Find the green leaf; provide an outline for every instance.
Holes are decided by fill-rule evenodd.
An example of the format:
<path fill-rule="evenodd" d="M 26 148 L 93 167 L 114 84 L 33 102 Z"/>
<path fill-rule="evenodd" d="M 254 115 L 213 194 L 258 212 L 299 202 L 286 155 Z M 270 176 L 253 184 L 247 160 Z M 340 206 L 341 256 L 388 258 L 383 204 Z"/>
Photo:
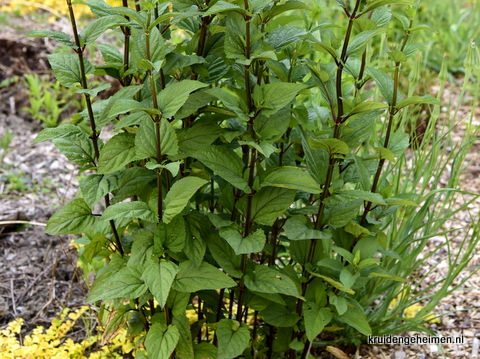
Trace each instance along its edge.
<path fill-rule="evenodd" d="M 396 105 L 396 109 L 399 110 L 404 107 L 414 104 L 427 104 L 438 105 L 440 106 L 441 104 L 436 98 L 430 95 L 425 95 L 423 96 L 416 96 L 410 97 L 397 103 Z"/>
<path fill-rule="evenodd" d="M 256 149 L 257 151 L 267 159 L 269 158 L 271 154 L 281 151 L 278 148 L 271 144 L 266 141 L 262 141 L 261 143 L 257 143 L 252 141 L 238 141 L 239 146 L 240 145 L 246 145 Z"/>
<path fill-rule="evenodd" d="M 224 39 L 224 49 L 226 57 L 230 59 L 234 59 L 245 60 L 245 46 L 246 30 L 244 18 L 241 14 L 234 12 L 228 12 L 226 20 L 226 29 Z"/>
<path fill-rule="evenodd" d="M 163 248 L 168 249 L 174 252 L 180 252 L 184 248 L 186 239 L 186 233 L 185 222 L 182 216 L 176 216 L 167 224 L 163 222 L 163 221 L 159 223 L 155 231 L 154 237 L 155 245 L 155 254 L 159 256 L 163 254 Z"/>
<path fill-rule="evenodd" d="M 356 35 L 352 41 L 348 46 L 347 51 L 347 55 L 348 57 L 357 58 L 361 56 L 364 52 L 369 39 L 373 36 L 379 31 L 377 30 L 367 30 L 369 31 L 364 31 Z"/>
<path fill-rule="evenodd" d="M 291 111 L 289 106 L 285 106 L 284 108 L 279 110 L 274 116 L 266 117 L 260 112 L 259 116 L 256 119 L 254 125 L 254 130 L 260 135 L 263 140 L 271 143 L 277 141 L 281 138 L 288 128 L 291 117 Z"/>
<path fill-rule="evenodd" d="M 386 203 L 381 194 L 377 193 L 373 193 L 368 191 L 358 190 L 347 190 L 343 191 L 338 193 L 338 194 L 345 198 L 350 198 L 359 199 L 381 205 L 386 205 Z"/>
<path fill-rule="evenodd" d="M 362 13 L 367 13 L 377 8 L 382 6 L 386 6 L 392 4 L 402 4 L 409 5 L 413 6 L 414 5 L 411 0 L 374 0 L 367 4 L 367 6 L 363 9 Z"/>
<path fill-rule="evenodd" d="M 350 149 L 346 143 L 340 140 L 335 138 L 323 139 L 316 139 L 309 137 L 308 140 L 309 147 L 315 150 L 320 149 L 327 151 L 330 155 L 337 154 L 341 154 L 346 155 L 350 153 Z"/>
<path fill-rule="evenodd" d="M 329 292 L 331 293 L 328 293 L 329 301 L 335 308 L 338 314 L 339 315 L 343 315 L 348 309 L 348 304 L 347 300 L 343 297 L 335 295 L 333 292 Z"/>
<path fill-rule="evenodd" d="M 364 335 L 372 335 L 372 330 L 370 326 L 364 313 L 355 307 L 349 307 L 346 313 L 338 317 L 339 320 L 353 327 L 357 330 Z"/>
<path fill-rule="evenodd" d="M 360 207 L 363 203 L 363 200 L 341 197 L 343 196 L 335 194 L 329 197 L 325 201 L 325 211 L 324 222 L 330 226 L 336 228 L 342 227 L 349 223 L 353 219 L 357 216 Z"/>
<path fill-rule="evenodd" d="M 368 190 L 371 188 L 370 183 L 370 173 L 369 173 L 367 165 L 364 160 L 360 157 L 354 154 L 354 158 L 357 172 L 358 173 L 360 178 L 360 182 L 362 190 Z"/>
<path fill-rule="evenodd" d="M 121 171 L 122 175 L 121 179 L 118 186 L 118 189 L 113 191 L 114 196 L 112 203 L 121 201 L 127 198 L 132 197 L 136 195 L 140 195 L 145 188 L 148 187 L 149 183 L 153 183 L 157 177 L 156 173 L 147 169 L 139 167 L 134 167 L 132 168 L 128 168 Z"/>
<path fill-rule="evenodd" d="M 63 207 L 60 211 L 57 212 L 48 220 L 45 232 L 51 235 L 70 234 L 79 234 L 83 233 L 95 225 L 96 218 L 92 215 L 91 210 L 83 198 L 76 198 Z"/>
<path fill-rule="evenodd" d="M 160 123 L 161 150 L 162 154 L 172 156 L 177 154 L 179 149 L 178 146 L 178 142 L 176 134 L 173 125 L 164 118 L 163 118 Z"/>
<path fill-rule="evenodd" d="M 284 12 L 292 10 L 311 10 L 309 6 L 308 7 L 305 3 L 298 1 L 293 0 L 291 1 L 287 1 L 286 3 L 282 4 L 275 3 L 275 5 L 270 9 L 264 12 L 263 16 L 264 18 L 265 23 L 272 19 L 276 16 Z"/>
<path fill-rule="evenodd" d="M 98 165 L 98 174 L 108 174 L 123 169 L 126 164 L 138 159 L 135 153 L 135 137 L 133 134 L 125 133 L 121 133 L 112 137 L 101 150 Z"/>
<path fill-rule="evenodd" d="M 302 40 L 302 36 L 308 34 L 303 28 L 296 26 L 286 26 L 280 26 L 270 32 L 266 40 L 267 43 L 271 46 L 277 51 L 279 51 L 283 48 L 287 46 Z"/>
<path fill-rule="evenodd" d="M 186 207 L 192 197 L 198 189 L 207 183 L 207 181 L 198 177 L 190 176 L 181 179 L 173 184 L 166 196 L 165 201 L 165 205 L 166 207 L 162 218 L 164 222 L 168 224 L 170 221 Z"/>
<path fill-rule="evenodd" d="M 393 102 L 393 93 L 394 83 L 392 78 L 388 74 L 381 70 L 367 66 L 367 70 L 374 79 L 379 90 L 382 95 L 390 106 Z"/>
<path fill-rule="evenodd" d="M 309 228 L 306 223 L 308 220 L 307 218 L 298 216 L 294 216 L 287 220 L 284 226 L 285 233 L 289 240 L 295 240 L 320 239 L 326 239 L 331 238 L 331 234 L 327 232 L 320 231 Z"/>
<path fill-rule="evenodd" d="M 219 99 L 227 108 L 231 110 L 241 119 L 245 121 L 249 121 L 248 113 L 249 113 L 247 105 L 245 101 L 241 98 L 235 94 L 223 88 L 216 87 L 205 91 L 206 93 L 211 95 Z"/>
<path fill-rule="evenodd" d="M 360 273 L 353 274 L 350 268 L 348 267 L 344 267 L 340 273 L 340 274 L 339 278 L 342 284 L 344 284 L 345 289 L 348 289 L 352 287 L 355 283 L 357 279 L 360 275 Z"/>
<path fill-rule="evenodd" d="M 196 359 L 217 358 L 217 347 L 210 343 L 204 342 L 198 344 L 194 344 L 194 351 L 195 355 L 194 359 Z"/>
<path fill-rule="evenodd" d="M 88 138 L 88 135 L 84 132 L 78 127 L 74 125 L 70 124 L 62 124 L 56 127 L 43 129 L 36 137 L 32 143 L 35 144 L 42 142 L 49 141 L 58 138 L 64 137 L 71 138 L 73 133 L 74 134 L 73 138 L 77 138 L 77 137 L 81 139 Z"/>
<path fill-rule="evenodd" d="M 71 36 L 68 34 L 60 31 L 42 30 L 36 30 L 38 31 L 33 31 L 27 34 L 26 37 L 47 37 L 54 40 L 59 42 L 73 49 L 77 49 L 78 48 L 75 43 L 71 41 Z"/>
<path fill-rule="evenodd" d="M 147 350 L 149 359 L 169 359 L 171 355 L 174 351 L 180 338 L 180 334 L 176 326 L 172 325 L 166 326 L 165 324 L 157 323 L 153 323 L 149 329 L 145 341 L 145 346 Z"/>
<path fill-rule="evenodd" d="M 256 265 L 254 275 L 252 279 L 249 275 L 245 276 L 245 284 L 248 289 L 254 292 L 273 294 L 278 293 L 296 297 L 300 297 L 300 294 L 296 285 L 291 278 L 279 271 L 263 265 Z"/>
<path fill-rule="evenodd" d="M 382 147 L 376 147 L 374 148 L 378 155 L 379 155 L 380 159 L 384 159 L 389 161 L 391 162 L 395 162 L 395 154 L 389 149 Z"/>
<path fill-rule="evenodd" d="M 84 132 L 77 126 L 69 124 L 63 124 L 54 128 L 47 128 L 41 131 L 34 141 L 34 144 L 48 140 L 52 140 L 61 153 L 65 155 L 69 160 L 82 167 L 88 167 L 93 165 L 95 161 L 95 154 L 92 140 L 89 138 L 88 134 Z"/>
<path fill-rule="evenodd" d="M 251 206 L 251 218 L 252 222 L 264 225 L 272 225 L 279 216 L 283 215 L 293 202 L 295 197 L 296 191 L 292 189 L 287 189 L 276 187 L 265 187 L 253 195 Z M 246 216 L 247 199 L 246 197 L 242 197 L 237 203 L 237 208 Z"/>
<path fill-rule="evenodd" d="M 278 327 L 282 328 L 283 327 L 292 327 L 300 320 L 300 316 L 299 316 L 288 309 L 284 306 L 276 303 L 273 303 L 265 308 L 265 309 L 259 312 L 259 313 L 268 324 Z"/>
<path fill-rule="evenodd" d="M 317 304 L 310 302 L 308 302 L 303 305 L 303 313 L 307 338 L 311 342 L 322 332 L 324 328 L 333 318 L 332 314 L 328 308 L 322 308 Z"/>
<path fill-rule="evenodd" d="M 147 23 L 145 17 L 144 17 L 142 12 L 138 12 L 132 9 L 124 7 L 114 7 L 110 6 L 106 7 L 102 6 L 104 11 L 108 11 L 107 14 L 111 14 L 111 12 L 114 12 L 132 19 L 134 20 L 141 26 L 145 25 Z M 90 0 L 86 3 L 92 2 L 92 0 Z"/>
<path fill-rule="evenodd" d="M 173 262 L 162 260 L 158 263 L 152 261 L 147 267 L 142 275 L 141 279 L 145 281 L 151 293 L 152 293 L 162 309 L 165 305 L 175 277 L 178 271 L 178 267 Z"/>
<path fill-rule="evenodd" d="M 141 122 L 140 127 L 135 137 L 136 154 L 138 158 L 157 158 L 156 139 L 156 130 L 155 128 L 156 124 L 149 118 L 143 118 Z M 160 124 L 160 147 L 162 155 L 174 155 L 178 153 L 178 143 L 175 131 L 171 123 L 164 118 L 162 118 Z"/>
<path fill-rule="evenodd" d="M 146 168 L 152 170 L 159 168 L 163 168 L 168 170 L 172 175 L 174 178 L 178 175 L 180 168 L 181 161 L 177 161 L 175 162 L 170 162 L 164 165 L 158 164 L 151 162 L 147 162 L 145 165 Z"/>
<path fill-rule="evenodd" d="M 147 287 L 141 278 L 141 273 L 135 266 L 129 266 L 121 269 L 113 275 L 111 275 L 106 278 L 102 278 L 102 280 L 97 279 L 91 287 L 87 302 L 91 303 L 100 300 L 104 300 L 120 298 L 125 298 L 132 299 L 140 297 L 147 289 Z"/>
<path fill-rule="evenodd" d="M 389 143 L 388 144 L 388 149 L 392 151 L 396 156 L 398 156 L 402 155 L 409 146 L 410 144 L 410 137 L 407 133 L 399 132 L 395 132 L 391 134 Z"/>
<path fill-rule="evenodd" d="M 222 128 L 215 123 L 203 122 L 199 122 L 195 121 L 193 126 L 180 130 L 177 134 L 178 140 L 178 144 L 181 151 L 188 154 L 193 152 L 198 151 L 212 144 L 219 136 L 223 132 Z"/>
<path fill-rule="evenodd" d="M 197 267 L 192 261 L 185 261 L 180 264 L 178 273 L 174 282 L 173 287 L 177 291 L 190 293 L 202 290 L 213 290 L 232 287 L 236 285 L 235 281 L 213 266 L 203 261 L 200 266 Z"/>
<path fill-rule="evenodd" d="M 168 86 L 158 94 L 157 101 L 158 99 L 158 105 L 163 117 L 168 118 L 173 117 L 181 107 L 187 100 L 191 92 L 196 90 L 207 86 L 207 84 L 202 83 L 198 81 L 190 80 L 183 80 L 183 81 L 174 83 Z"/>
<path fill-rule="evenodd" d="M 185 104 L 180 108 L 175 117 L 177 120 L 185 118 L 193 114 L 210 103 L 216 99 L 212 96 L 203 91 L 199 91 L 189 95 L 189 97 Z"/>
<path fill-rule="evenodd" d="M 343 284 L 331 278 L 317 273 L 311 272 L 311 274 L 317 277 L 321 278 L 334 287 L 349 294 L 355 294 L 355 292 L 351 289 L 346 289 Z"/>
<path fill-rule="evenodd" d="M 299 167 L 287 166 L 280 166 L 267 176 L 262 183 L 262 187 L 270 186 L 300 190 L 308 193 L 312 193 L 316 194 L 320 193 L 320 189 L 315 180 L 311 176 L 310 174 L 303 169 Z"/>
<path fill-rule="evenodd" d="M 205 256 L 206 250 L 206 242 L 204 239 L 205 237 L 200 235 L 199 236 L 200 232 L 195 232 L 195 230 L 192 230 L 192 226 L 188 228 L 192 231 L 191 235 L 187 235 L 186 240 L 185 246 L 183 252 L 187 257 L 196 267 L 200 266 Z"/>
<path fill-rule="evenodd" d="M 102 91 L 111 87 L 111 84 L 107 83 L 101 83 L 100 85 L 94 88 L 90 89 L 81 89 L 76 91 L 77 94 L 81 94 L 85 93 L 93 97 L 95 97 Z"/>
<path fill-rule="evenodd" d="M 106 104 L 100 113 L 96 121 L 99 126 L 103 126 L 107 124 L 111 119 L 116 117 L 121 114 L 132 111 L 141 107 L 140 103 L 132 99 L 133 96 L 141 90 L 142 86 L 138 85 L 139 86 L 131 86 L 125 87 L 120 90 L 108 99 Z"/>
<path fill-rule="evenodd" d="M 371 232 L 367 229 L 356 222 L 352 221 L 345 226 L 345 231 L 354 235 L 354 237 L 358 238 L 365 235 L 371 235 Z"/>
<path fill-rule="evenodd" d="M 194 359 L 194 350 L 193 345 L 192 334 L 190 328 L 190 323 L 185 313 L 180 314 L 182 315 L 175 315 L 173 319 L 172 324 L 178 329 L 179 333 L 179 340 L 176 349 L 179 358 L 186 359 Z"/>
<path fill-rule="evenodd" d="M 350 117 L 359 113 L 365 112 L 377 109 L 381 109 L 388 108 L 386 104 L 379 102 L 372 101 L 369 101 L 361 103 L 353 108 L 349 113 L 344 116 L 346 117 Z"/>
<path fill-rule="evenodd" d="M 123 56 L 117 48 L 110 45 L 102 44 L 96 44 L 96 46 L 100 49 L 104 62 L 108 64 L 111 63 L 117 63 L 122 65 L 123 67 Z"/>
<path fill-rule="evenodd" d="M 388 56 L 396 63 L 402 63 L 407 61 L 407 57 L 403 51 L 389 51 L 391 52 L 387 52 Z"/>
<path fill-rule="evenodd" d="M 91 242 L 84 246 L 84 250 L 82 256 L 87 262 L 91 262 L 95 257 L 99 256 L 108 257 L 112 252 L 104 250 L 105 245 L 109 240 L 104 236 L 97 233 L 91 241 Z"/>
<path fill-rule="evenodd" d="M 174 74 L 176 70 L 187 68 L 190 66 L 198 64 L 203 64 L 207 61 L 204 58 L 196 55 L 184 55 L 176 52 L 172 52 L 167 55 L 165 65 L 163 66 L 163 70 L 165 74 Z"/>
<path fill-rule="evenodd" d="M 78 83 L 78 84 L 82 84 L 82 78 L 80 68 L 80 62 L 78 56 L 73 54 L 63 52 L 61 53 L 52 54 L 47 56 L 53 71 L 56 78 L 63 86 L 67 87 L 71 87 Z M 89 74 L 93 73 L 94 69 L 93 65 L 85 58 L 83 60 L 84 62 L 85 74 Z"/>
<path fill-rule="evenodd" d="M 372 272 L 367 276 L 371 277 L 375 277 L 387 279 L 404 283 L 406 282 L 405 278 L 387 273 Z"/>
<path fill-rule="evenodd" d="M 265 244 L 266 238 L 264 233 L 262 229 L 258 229 L 253 233 L 245 237 L 240 234 L 236 226 L 222 227 L 219 232 L 220 236 L 226 240 L 234 250 L 236 255 L 245 254 L 249 254 L 259 252 L 263 250 Z"/>
<path fill-rule="evenodd" d="M 198 152 L 192 154 L 192 157 L 198 160 L 211 169 L 214 173 L 227 181 L 234 186 L 248 193 L 251 191 L 247 183 L 243 177 L 243 162 L 239 156 L 232 150 L 224 146 L 216 145 L 212 145 Z"/>
<path fill-rule="evenodd" d="M 203 16 L 207 16 L 216 14 L 228 11 L 235 11 L 242 14 L 247 15 L 251 15 L 248 11 L 235 4 L 220 0 L 210 7 L 208 9 L 203 15 Z"/>
<path fill-rule="evenodd" d="M 230 319 L 223 319 L 218 322 L 216 334 L 218 342 L 218 350 L 217 359 L 231 359 L 240 356 L 248 346 L 250 339 L 250 335 L 248 327 L 244 324 L 240 324 L 238 321 Z"/>
<path fill-rule="evenodd" d="M 334 59 L 337 59 L 338 58 L 338 54 L 336 50 L 336 49 L 329 45 L 321 42 L 316 42 L 312 44 L 312 46 L 313 48 L 319 51 L 330 54 Z"/>
<path fill-rule="evenodd" d="M 118 177 L 114 174 L 106 175 L 92 174 L 84 178 L 80 183 L 80 187 L 84 198 L 86 203 L 92 208 L 108 193 L 112 192 L 118 185 Z"/>
<path fill-rule="evenodd" d="M 98 19 L 90 23 L 80 34 L 84 41 L 85 45 L 93 42 L 101 35 L 106 32 L 106 30 L 110 28 L 128 24 L 128 20 L 125 19 L 125 17 L 117 15 L 108 15 L 110 16 L 105 16 Z"/>
<path fill-rule="evenodd" d="M 146 117 L 141 120 L 139 128 L 135 135 L 135 152 L 137 157 L 142 159 L 147 158 L 157 158 L 156 141 L 155 125 L 150 117 Z"/>
<path fill-rule="evenodd" d="M 151 222 L 157 222 L 158 219 L 145 202 L 137 201 L 127 202 L 119 203 L 109 206 L 103 213 L 100 220 L 110 220 L 130 218 L 137 218 Z"/>
<path fill-rule="evenodd" d="M 243 275 L 241 269 L 241 256 L 237 256 L 231 246 L 215 232 L 209 239 L 207 242 L 208 247 L 213 257 L 220 267 L 227 273 L 231 276 L 237 278 L 241 278 Z"/>
<path fill-rule="evenodd" d="M 131 252 L 128 258 L 127 266 L 134 266 L 139 269 L 141 268 L 143 270 L 149 263 L 153 254 L 154 241 L 152 232 L 145 229 L 141 229 L 138 233 L 135 234 L 135 238 L 131 247 Z"/>
<path fill-rule="evenodd" d="M 327 174 L 325 169 L 328 165 L 329 161 L 329 156 L 327 152 L 323 150 L 312 150 L 308 144 L 307 135 L 302 129 L 301 133 L 302 137 L 302 146 L 304 150 L 305 154 L 304 156 L 307 168 L 309 172 L 318 184 L 321 185 L 325 184 Z"/>
<path fill-rule="evenodd" d="M 268 118 L 290 103 L 295 98 L 299 91 L 306 88 L 306 86 L 302 84 L 287 83 L 281 82 L 277 82 L 254 87 L 254 97 L 256 108 L 262 108 L 262 114 Z"/>

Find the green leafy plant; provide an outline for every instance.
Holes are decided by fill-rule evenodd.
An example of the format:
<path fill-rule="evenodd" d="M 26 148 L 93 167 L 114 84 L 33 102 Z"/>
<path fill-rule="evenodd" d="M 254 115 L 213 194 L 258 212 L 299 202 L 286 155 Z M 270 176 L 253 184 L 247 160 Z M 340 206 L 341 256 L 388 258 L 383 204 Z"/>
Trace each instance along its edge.
<path fill-rule="evenodd" d="M 440 175 L 436 170 L 421 171 L 430 150 L 425 144 L 412 168 L 405 161 L 411 138 L 404 131 L 407 120 L 402 117 L 410 106 L 427 105 L 435 112 L 441 103 L 431 95 L 415 96 L 399 91 L 402 66 L 422 47 L 409 36 L 420 28 L 414 26 L 415 4 L 408 0 L 336 3 L 344 14 L 345 24 L 319 23 L 307 5 L 298 1 L 205 1 L 140 1 L 133 7 L 113 7 L 99 0 L 85 1 L 98 19 L 79 32 L 71 3 L 67 0 L 74 37 L 57 31 L 35 31 L 30 36 L 48 36 L 71 48 L 73 53 L 59 53 L 48 56 L 56 77 L 66 87 L 79 87 L 87 105 L 73 123 L 43 130 L 34 142 L 51 140 L 85 174 L 77 197 L 49 219 L 46 231 L 51 234 L 78 234 L 82 264 L 97 273 L 87 301 L 102 303 L 98 314 L 111 336 L 127 322 L 132 336 L 143 335 L 135 356 L 152 358 L 310 357 L 314 346 L 360 344 L 366 335 L 387 333 L 414 328 L 421 330 L 433 308 L 427 304 L 413 323 L 401 316 L 406 300 L 392 309 L 390 305 L 404 289 L 417 267 L 417 257 L 431 234 L 441 230 L 442 221 L 433 216 L 456 191 L 454 183 L 446 190 L 415 187 Z M 107 44 L 96 44 L 105 62 L 96 66 L 84 57 L 84 49 L 110 28 L 123 36 L 123 51 Z M 86 78 L 91 73 L 115 77 L 124 87 L 105 101 L 96 96 L 110 85 L 104 82 L 93 88 Z M 463 256 L 451 258 L 456 271 L 464 269 L 473 247 Z M 405 23 L 398 43 L 399 29 L 387 27 L 394 16 Z M 115 133 L 104 142 L 99 135 L 107 125 L 113 125 Z M 429 134 L 435 152 L 441 148 L 431 128 Z M 93 213 L 102 198 L 106 209 Z M 468 148 L 467 143 L 458 154 L 458 164 Z M 333 340 L 324 340 L 325 332 L 333 333 Z M 370 46 L 380 38 L 383 46 Z M 468 245 L 479 240 L 475 233 Z"/>
<path fill-rule="evenodd" d="M 35 120 L 41 120 L 43 125 L 46 127 L 56 127 L 59 123 L 61 113 L 71 106 L 73 105 L 79 107 L 73 97 L 73 92 L 64 89 L 59 81 L 52 83 L 35 74 L 25 74 L 24 76 L 27 82 L 30 105 L 30 107 L 22 108 L 31 114 Z"/>
<path fill-rule="evenodd" d="M 4 135 L 0 137 L 0 147 L 1 151 L 0 156 L 0 168 L 2 168 L 4 159 L 9 150 L 9 147 L 13 138 L 13 137 L 11 133 L 7 128 Z"/>

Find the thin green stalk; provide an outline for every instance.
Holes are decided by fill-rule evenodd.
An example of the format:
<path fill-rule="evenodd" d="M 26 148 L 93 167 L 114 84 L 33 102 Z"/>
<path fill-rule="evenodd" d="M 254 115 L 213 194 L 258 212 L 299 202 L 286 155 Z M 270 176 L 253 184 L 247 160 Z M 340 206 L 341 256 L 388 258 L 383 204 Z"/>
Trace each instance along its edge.
<path fill-rule="evenodd" d="M 88 86 L 83 55 L 84 47 L 81 46 L 80 38 L 78 32 L 75 15 L 73 9 L 71 0 L 66 0 L 69 12 L 70 19 L 74 36 L 75 43 L 77 47 L 75 50 L 78 56 L 81 75 L 81 84 L 83 89 L 88 89 Z M 91 137 L 94 149 L 95 157 L 95 161 L 98 161 L 99 155 L 99 147 L 98 142 L 99 134 L 97 130 L 90 96 L 88 93 L 84 93 L 90 126 L 92 133 Z M 115 241 L 115 245 L 120 254 L 124 257 L 124 251 L 115 224 L 114 220 L 110 220 L 109 222 Z M 108 193 L 104 198 L 106 207 L 110 207 L 110 201 Z"/>

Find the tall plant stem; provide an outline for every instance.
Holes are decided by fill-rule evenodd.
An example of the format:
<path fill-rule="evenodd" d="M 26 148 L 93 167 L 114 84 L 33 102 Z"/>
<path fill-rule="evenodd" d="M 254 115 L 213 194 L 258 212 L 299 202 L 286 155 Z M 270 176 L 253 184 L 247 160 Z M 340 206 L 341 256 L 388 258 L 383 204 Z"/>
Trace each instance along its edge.
<path fill-rule="evenodd" d="M 239 288 L 237 307 L 236 320 L 242 322 L 243 305 L 245 290 L 244 278 L 246 271 L 247 255 L 242 253 L 241 264 L 242 277 L 240 279 L 238 288 Z M 250 65 L 244 65 L 245 86 L 246 96 L 249 113 L 253 111 L 254 106 L 252 97 L 249 70 L 250 72 Z M 245 222 L 244 237 L 248 236 L 250 232 L 251 222 L 251 214 L 253 193 L 249 193 L 247 199 L 247 205 Z M 250 48 L 251 44 L 250 31 L 250 26 L 251 16 L 245 16 L 245 29 L 246 33 L 245 40 L 245 56 L 248 60 L 250 57 Z M 250 151 L 248 184 L 251 189 L 254 179 L 256 156 L 256 151 L 253 147 Z M 255 138 L 255 133 L 253 128 L 254 116 L 247 122 L 253 138 Z M 244 0 L 244 6 L 247 11 L 249 7 L 248 0 Z"/>
<path fill-rule="evenodd" d="M 244 295 L 245 291 L 244 278 L 246 271 L 247 255 L 242 253 L 241 266 L 242 276 L 239 283 L 239 294 L 238 298 L 236 319 L 240 322 L 242 318 L 243 306 Z M 253 193 L 249 193 L 247 199 L 247 205 L 245 222 L 244 238 L 250 234 Z M 250 188 L 253 185 L 255 168 L 256 158 L 256 152 L 255 148 L 252 148 L 251 151 L 249 173 L 248 183 Z"/>
<path fill-rule="evenodd" d="M 122 26 L 121 29 L 124 35 L 124 52 L 123 56 L 124 68 L 124 72 L 128 71 L 129 65 L 129 59 L 130 37 L 131 33 L 130 32 L 130 28 L 127 26 Z M 128 0 L 122 0 L 122 6 L 126 8 L 128 8 Z M 128 76 L 126 81 L 122 84 L 124 85 L 128 85 L 130 81 L 131 77 L 132 76 Z M 125 16 L 126 19 L 129 20 L 129 16 Z"/>
<path fill-rule="evenodd" d="M 348 45 L 352 34 L 353 26 L 361 0 L 356 0 L 353 11 L 349 15 L 349 21 L 340 58 L 335 60 L 337 64 L 336 81 L 336 88 L 337 110 L 336 115 L 332 110 L 332 114 L 334 121 L 334 129 L 333 138 L 339 138 L 340 134 L 340 125 L 342 125 L 344 112 L 343 105 L 343 94 L 342 85 L 343 69 L 348 58 L 347 53 Z M 324 187 L 320 199 L 315 225 L 315 230 L 322 230 L 323 226 L 323 219 L 325 208 L 325 200 L 330 196 L 329 189 L 332 181 L 336 160 L 331 154 Z M 318 240 L 313 238 L 310 242 L 310 246 L 306 262 L 307 265 L 313 261 L 314 256 Z M 296 313 L 301 316 L 303 305 L 303 301 L 297 299 Z M 302 272 L 302 277 L 308 279 L 309 274 L 304 265 Z M 302 284 L 302 296 L 304 296 L 308 285 L 306 281 Z M 296 355 L 292 348 L 289 352 L 289 358 L 294 359 Z M 302 353 L 302 358 L 308 356 L 309 348 Z M 299 334 L 298 332 L 292 332 L 292 340 Z"/>
<path fill-rule="evenodd" d="M 73 9 L 71 0 L 66 0 L 67 4 L 75 42 L 77 48 L 75 50 L 78 56 L 81 76 L 81 85 L 83 89 L 88 89 L 88 85 L 86 75 L 84 57 L 83 58 L 84 47 L 81 46 L 80 38 L 78 32 L 75 16 Z M 98 142 L 99 134 L 96 127 L 92 104 L 90 95 L 88 93 L 84 93 L 90 126 L 92 133 L 91 137 L 94 149 L 95 157 L 95 161 L 98 161 L 99 155 L 99 147 Z M 120 254 L 123 256 L 124 252 L 115 224 L 114 220 L 110 220 L 109 222 L 115 241 L 115 245 Z M 110 201 L 108 193 L 104 198 L 106 207 L 110 207 Z"/>
<path fill-rule="evenodd" d="M 157 114 L 155 114 L 152 119 L 154 121 L 156 142 L 156 161 L 160 164 L 162 160 L 161 137 L 161 131 L 160 127 L 162 116 Z M 162 221 L 163 215 L 163 192 L 162 169 L 158 167 L 157 172 L 157 208 L 159 221 Z M 149 69 L 149 76 L 153 106 L 155 110 L 159 110 L 157 99 L 157 92 L 153 70 Z M 150 37 L 149 32 L 145 30 L 146 51 L 147 59 L 151 62 Z M 164 312 L 166 325 L 170 325 L 172 320 L 169 307 L 165 303 Z M 150 24 L 150 11 L 147 18 L 147 29 Z M 172 353 L 171 359 L 174 359 L 175 355 Z"/>
<path fill-rule="evenodd" d="M 160 127 L 162 116 L 157 114 L 152 117 L 155 126 L 156 146 L 156 160 L 159 165 L 162 161 L 161 136 L 161 131 Z M 157 172 L 157 208 L 159 221 L 161 221 L 163 217 L 163 192 L 162 169 L 158 167 Z M 154 109 L 158 111 L 159 109 L 157 98 L 157 91 L 156 87 L 154 74 L 152 69 L 150 69 L 149 72 L 150 85 L 153 104 Z M 150 35 L 148 31 L 145 31 L 145 40 L 147 60 L 151 61 L 150 39 Z M 150 11 L 147 18 L 147 28 L 149 27 L 150 19 Z"/>
<path fill-rule="evenodd" d="M 400 69 L 401 63 L 396 61 L 395 66 L 393 81 L 393 96 L 391 104 L 389 106 L 389 112 L 387 128 L 383 145 L 384 148 L 388 148 L 390 141 L 391 134 L 393 126 L 394 118 L 397 112 L 396 108 L 398 91 Z M 385 159 L 380 159 L 377 168 L 372 185 L 371 190 L 372 194 L 376 192 L 385 161 Z M 367 202 L 364 209 L 360 224 L 363 225 L 366 223 L 366 219 L 368 214 L 372 209 L 372 202 Z M 400 49 L 400 51 L 403 51 L 408 41 L 410 34 L 408 30 Z M 351 249 L 355 246 L 358 241 L 356 237 L 352 244 Z M 410 23 L 410 28 L 413 21 L 411 18 Z"/>

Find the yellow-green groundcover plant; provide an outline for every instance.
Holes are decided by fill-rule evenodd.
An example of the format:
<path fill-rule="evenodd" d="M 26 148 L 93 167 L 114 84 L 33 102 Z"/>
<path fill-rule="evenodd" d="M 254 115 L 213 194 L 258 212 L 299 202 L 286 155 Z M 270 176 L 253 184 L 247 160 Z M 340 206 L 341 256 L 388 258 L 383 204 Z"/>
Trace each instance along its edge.
<path fill-rule="evenodd" d="M 101 342 L 102 338 L 102 334 L 91 335 L 79 342 L 75 342 L 72 338 L 66 338 L 67 334 L 74 326 L 76 322 L 83 314 L 89 310 L 89 306 L 83 306 L 74 311 L 66 307 L 51 324 L 47 330 L 42 326 L 35 327 L 31 334 L 23 336 L 23 341 L 20 335 L 24 321 L 21 317 L 9 323 L 6 329 L 0 331 L 0 359 L 14 358 L 31 359 L 72 358 L 80 359 L 88 357 L 92 359 L 113 358 L 123 358 L 123 354 L 130 353 L 134 348 L 134 342 L 133 338 L 128 337 L 126 329 L 120 329 L 115 337 L 107 344 L 100 347 L 94 344 Z"/>

